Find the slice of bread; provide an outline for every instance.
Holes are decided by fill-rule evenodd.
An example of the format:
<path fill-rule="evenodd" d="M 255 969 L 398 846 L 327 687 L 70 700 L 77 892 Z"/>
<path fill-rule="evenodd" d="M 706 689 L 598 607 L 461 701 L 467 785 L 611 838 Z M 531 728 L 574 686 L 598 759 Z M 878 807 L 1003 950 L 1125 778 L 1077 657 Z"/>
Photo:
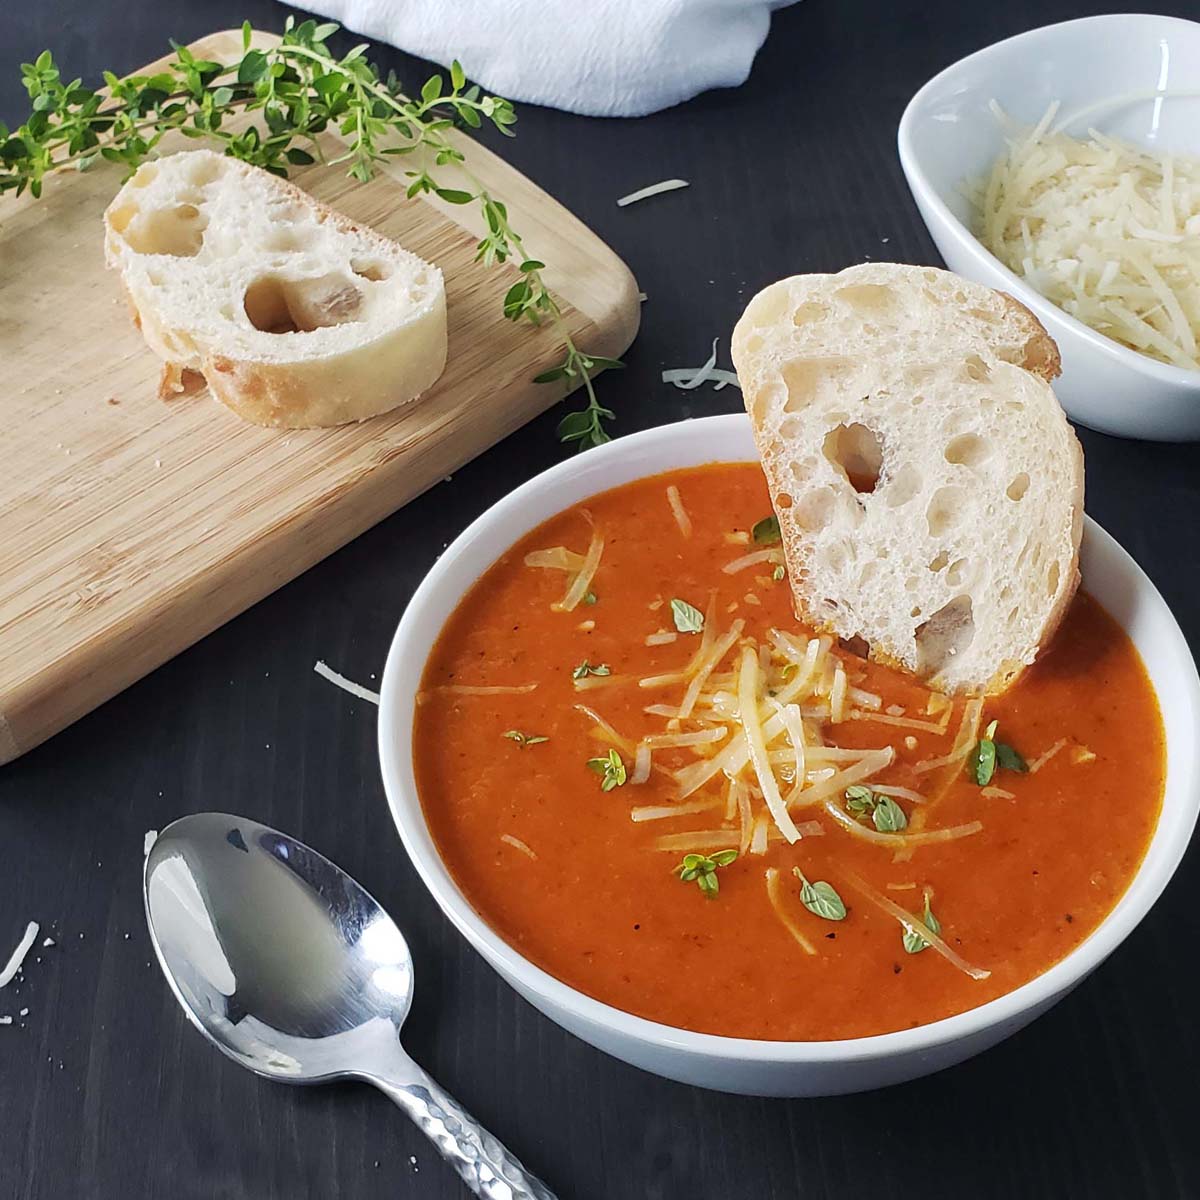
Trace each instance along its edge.
<path fill-rule="evenodd" d="M 871 658 L 909 670 L 946 691 L 992 693 L 1005 690 L 1048 642 L 1076 590 L 1083 507 L 1082 450 L 1048 382 L 1060 372 L 1057 347 L 1033 314 L 1008 296 L 933 268 L 871 263 L 830 275 L 795 276 L 766 288 L 751 301 L 733 333 L 732 354 L 778 517 L 798 615 L 815 627 L 868 644 Z"/>
<path fill-rule="evenodd" d="M 388 239 L 366 229 L 267 172 L 205 149 L 146 162 L 121 189 L 105 214 L 107 262 L 118 269 L 135 317 L 150 348 L 164 361 L 162 394 L 185 390 L 185 372 L 200 372 L 215 396 L 243 418 L 261 425 L 296 427 L 328 426 L 363 420 L 411 401 L 432 386 L 444 368 L 447 348 L 445 297 L 441 272 Z"/>

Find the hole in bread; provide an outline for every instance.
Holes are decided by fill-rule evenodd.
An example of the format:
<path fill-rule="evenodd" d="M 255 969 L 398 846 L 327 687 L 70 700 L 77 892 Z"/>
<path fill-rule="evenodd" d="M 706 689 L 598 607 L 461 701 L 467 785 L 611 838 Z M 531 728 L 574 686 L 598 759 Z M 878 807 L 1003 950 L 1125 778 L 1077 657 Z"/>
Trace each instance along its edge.
<path fill-rule="evenodd" d="M 1027 473 L 1021 472 L 1011 480 L 1006 490 L 1006 494 L 1011 501 L 1018 502 L 1022 500 L 1028 489 L 1030 482 L 1030 478 Z"/>
<path fill-rule="evenodd" d="M 911 501 L 918 493 L 922 485 L 922 478 L 918 470 L 910 464 L 905 464 L 892 476 L 886 481 L 882 494 L 889 507 L 897 508 Z"/>
<path fill-rule="evenodd" d="M 280 224 L 272 227 L 263 237 L 262 246 L 264 250 L 275 253 L 291 253 L 303 250 L 306 244 L 306 240 L 296 228 Z"/>
<path fill-rule="evenodd" d="M 781 370 L 781 376 L 787 391 L 787 398 L 784 407 L 786 412 L 797 412 L 806 408 L 815 398 L 822 384 L 836 386 L 838 380 L 850 372 L 854 365 L 851 360 L 843 357 L 824 357 L 822 358 L 799 359 L 786 363 Z"/>
<path fill-rule="evenodd" d="M 945 447 L 944 454 L 946 461 L 971 468 L 978 467 L 991 455 L 992 449 L 991 444 L 978 434 L 972 433 L 965 433 L 952 438 Z"/>
<path fill-rule="evenodd" d="M 245 292 L 244 309 L 247 317 L 256 329 L 273 334 L 307 332 L 356 320 L 361 304 L 361 292 L 337 278 L 292 281 L 268 275 L 256 281 Z"/>
<path fill-rule="evenodd" d="M 1053 597 L 1056 593 L 1058 589 L 1060 578 L 1060 570 L 1058 561 L 1051 562 L 1047 574 L 1047 593 L 1049 597 Z"/>
<path fill-rule="evenodd" d="M 979 355 L 971 354 L 965 359 L 964 368 L 967 379 L 980 382 L 987 381 L 990 377 L 991 373 L 985 362 Z"/>
<path fill-rule="evenodd" d="M 841 470 L 856 492 L 860 494 L 869 494 L 875 491 L 881 472 L 883 452 L 882 441 L 875 431 L 860 423 L 838 424 L 826 434 L 823 445 L 823 452 L 828 460 Z"/>
<path fill-rule="evenodd" d="M 786 510 L 792 508 L 793 504 L 793 499 L 789 494 L 781 492 L 775 498 L 774 503 L 774 507 Z"/>
<path fill-rule="evenodd" d="M 793 324 L 797 327 L 820 320 L 827 316 L 829 310 L 826 305 L 818 301 L 808 301 L 798 306 L 793 312 L 792 316 Z"/>
<path fill-rule="evenodd" d="M 1000 315 L 989 310 L 979 307 L 971 307 L 967 309 L 968 314 L 986 323 L 994 324 L 1000 319 Z"/>
<path fill-rule="evenodd" d="M 833 542 L 825 547 L 821 556 L 827 569 L 834 573 L 839 573 L 845 568 L 847 560 L 846 550 L 842 542 Z"/>
<path fill-rule="evenodd" d="M 823 528 L 829 524 L 834 512 L 835 496 L 827 489 L 817 489 L 804 494 L 792 510 L 793 519 L 800 528 L 812 532 Z"/>
<path fill-rule="evenodd" d="M 973 641 L 974 631 L 972 604 L 970 597 L 964 594 L 954 598 L 931 615 L 914 633 L 919 667 L 922 673 L 932 674 L 941 670 L 950 659 L 965 652 Z"/>
<path fill-rule="evenodd" d="M 910 576 L 905 581 L 904 588 L 909 591 L 915 591 L 918 589 L 920 581 L 916 577 Z"/>
<path fill-rule="evenodd" d="M 952 563 L 946 571 L 945 581 L 947 585 L 953 588 L 959 588 L 965 585 L 969 571 L 968 560 L 960 559 Z"/>
<path fill-rule="evenodd" d="M 138 169 L 131 182 L 131 187 L 139 189 L 144 188 L 150 185 L 157 177 L 159 170 L 158 166 L 153 163 L 147 163 Z"/>
<path fill-rule="evenodd" d="M 858 284 L 843 287 L 834 292 L 834 297 L 860 314 L 868 314 L 877 315 L 888 311 L 896 304 L 896 295 L 890 286 L 879 284 Z"/>
<path fill-rule="evenodd" d="M 224 164 L 218 156 L 194 155 L 190 157 L 189 181 L 195 186 L 203 187 L 215 180 L 222 171 Z"/>
<path fill-rule="evenodd" d="M 113 228 L 125 234 L 126 242 L 135 253 L 176 257 L 192 257 L 199 253 L 202 246 L 205 223 L 200 217 L 199 209 L 193 204 L 183 204 L 169 210 L 157 210 L 141 213 L 131 207 L 131 211 L 121 210 L 110 218 Z"/>
<path fill-rule="evenodd" d="M 351 269 L 355 275 L 371 282 L 378 282 L 390 277 L 390 271 L 384 264 L 377 261 L 370 261 L 353 259 L 351 263 Z"/>
<path fill-rule="evenodd" d="M 902 375 L 902 379 L 905 384 L 914 387 L 922 386 L 932 380 L 936 374 L 935 368 L 927 365 L 917 365 L 904 368 Z"/>
<path fill-rule="evenodd" d="M 947 486 L 938 489 L 932 496 L 926 511 L 929 536 L 939 538 L 956 526 L 962 517 L 967 498 L 963 489 L 955 486 Z"/>
<path fill-rule="evenodd" d="M 939 572 L 946 568 L 949 562 L 949 553 L 942 549 L 928 565 L 929 572 Z"/>
<path fill-rule="evenodd" d="M 749 334 L 742 339 L 742 346 L 743 352 L 747 355 L 756 355 L 762 348 L 764 344 L 764 339 L 757 334 Z"/>
<path fill-rule="evenodd" d="M 850 654 L 863 659 L 869 658 L 870 650 L 870 643 L 859 634 L 848 638 L 839 638 L 839 648 Z"/>

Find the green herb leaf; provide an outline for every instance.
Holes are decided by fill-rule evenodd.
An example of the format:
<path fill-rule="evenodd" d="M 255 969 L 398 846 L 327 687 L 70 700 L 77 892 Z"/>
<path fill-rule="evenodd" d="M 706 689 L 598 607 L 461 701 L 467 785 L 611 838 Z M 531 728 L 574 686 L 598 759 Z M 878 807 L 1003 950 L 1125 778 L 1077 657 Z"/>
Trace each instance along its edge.
<path fill-rule="evenodd" d="M 872 814 L 876 801 L 874 792 L 870 788 L 863 785 L 853 785 L 845 790 L 846 807 L 854 816 L 862 816 Z"/>
<path fill-rule="evenodd" d="M 919 953 L 928 947 L 928 941 L 909 924 L 902 921 L 903 936 L 902 941 L 905 952 L 911 954 Z M 926 891 L 924 904 L 923 923 L 929 931 L 935 934 L 941 934 L 941 924 L 931 910 L 928 891 Z"/>
<path fill-rule="evenodd" d="M 989 738 L 985 737 L 979 740 L 969 757 L 968 764 L 968 769 L 980 787 L 987 786 L 993 777 L 996 769 L 996 744 Z"/>
<path fill-rule="evenodd" d="M 889 795 L 878 795 L 872 815 L 872 819 L 876 829 L 880 832 L 887 833 L 901 832 L 908 826 L 908 819 L 902 808 Z"/>
<path fill-rule="evenodd" d="M 704 615 L 695 607 L 689 603 L 679 598 L 674 598 L 669 602 L 676 629 L 682 633 L 700 633 L 704 627 Z"/>
<path fill-rule="evenodd" d="M 1026 761 L 1022 755 L 1009 744 L 1002 742 L 995 742 L 996 765 L 1006 770 L 1022 773 L 1027 773 L 1029 769 Z"/>
<path fill-rule="evenodd" d="M 585 678 L 590 675 L 595 676 L 611 676 L 611 667 L 607 664 L 592 664 L 586 659 L 573 669 L 572 677 L 577 680 Z"/>
<path fill-rule="evenodd" d="M 781 532 L 778 518 L 773 514 L 756 523 L 752 530 L 752 537 L 755 543 L 762 545 L 771 545 L 781 542 Z"/>
<path fill-rule="evenodd" d="M 549 738 L 545 736 L 535 735 L 531 735 L 515 729 L 511 729 L 504 732 L 502 736 L 517 743 L 520 747 L 524 748 L 531 745 L 548 742 Z"/>
<path fill-rule="evenodd" d="M 591 606 L 597 604 L 597 597 L 595 593 L 591 591 L 588 591 L 583 598 L 582 602 L 584 605 Z"/>
<path fill-rule="evenodd" d="M 617 751 L 613 748 L 606 756 L 587 760 L 587 767 L 602 776 L 601 788 L 602 792 L 608 792 L 626 783 L 627 777 L 625 765 Z"/>
<path fill-rule="evenodd" d="M 679 866 L 675 869 L 681 880 L 685 882 L 695 881 L 706 898 L 712 899 L 719 894 L 719 882 L 717 878 L 717 870 L 729 865 L 738 858 L 738 850 L 726 849 L 707 856 L 693 853 L 685 855 Z"/>
<path fill-rule="evenodd" d="M 831 921 L 841 921 L 847 916 L 847 909 L 836 889 L 826 881 L 821 880 L 810 883 L 799 868 L 795 867 L 792 871 L 801 882 L 800 898 L 805 907 L 815 915 Z"/>

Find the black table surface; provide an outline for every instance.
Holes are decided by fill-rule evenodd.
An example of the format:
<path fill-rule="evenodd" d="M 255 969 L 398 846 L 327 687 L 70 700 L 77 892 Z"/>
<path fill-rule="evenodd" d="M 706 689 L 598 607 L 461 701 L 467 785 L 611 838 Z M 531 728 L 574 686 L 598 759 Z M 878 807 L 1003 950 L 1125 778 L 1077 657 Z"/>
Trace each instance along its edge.
<path fill-rule="evenodd" d="M 563 455 L 547 413 L 305 575 L 0 773 L 0 959 L 33 919 L 57 944 L 32 952 L 22 982 L 0 992 L 0 1011 L 17 1017 L 0 1031 L 0 1197 L 460 1197 L 464 1189 L 419 1134 L 385 1099 L 364 1086 L 291 1090 L 256 1079 L 211 1050 L 185 1022 L 152 957 L 139 898 L 143 833 L 190 811 L 219 808 L 259 818 L 310 842 L 351 872 L 399 918 L 416 956 L 418 988 L 405 1039 L 414 1056 L 565 1197 L 736 1197 L 1200 1197 L 1200 1141 L 1194 1128 L 1198 1023 L 1191 1007 L 1200 921 L 1188 895 L 1200 880 L 1195 850 L 1150 916 L 1103 967 L 1036 1024 L 976 1060 L 922 1081 L 876 1093 L 817 1101 L 760 1100 L 710 1093 L 648 1076 L 576 1041 L 517 997 L 448 925 L 412 871 L 388 817 L 377 764 L 374 713 L 313 674 L 317 657 L 369 685 L 377 676 L 401 610 L 438 553 L 478 512 Z M 739 406 L 735 391 L 681 393 L 658 382 L 662 367 L 700 363 L 758 287 L 790 272 L 834 270 L 869 258 L 939 263 L 906 188 L 894 146 L 901 108 L 923 80 L 965 53 L 1027 28 L 1099 10 L 1067 0 L 1008 0 L 1003 4 L 809 0 L 781 13 L 747 84 L 638 121 L 592 120 L 525 106 L 507 157 L 595 228 L 630 264 L 649 298 L 626 372 L 601 378 L 600 396 L 619 413 L 619 433 Z M 0 49 L 0 116 L 12 125 L 25 116 L 17 65 L 50 45 L 69 74 L 131 70 L 179 41 L 249 19 L 279 29 L 286 11 L 268 0 L 41 0 L 6 6 Z M 1124 442 L 1081 429 L 1088 465 L 1088 509 L 1141 563 L 1174 609 L 1193 647 L 1200 645 L 1199 480 L 1191 447 Z M 689 190 L 621 210 L 615 197 L 669 175 L 691 180 Z M 426 65 L 379 47 L 377 60 L 418 81 Z M 1195 17 L 1196 0 L 1176 0 L 1166 8 Z"/>

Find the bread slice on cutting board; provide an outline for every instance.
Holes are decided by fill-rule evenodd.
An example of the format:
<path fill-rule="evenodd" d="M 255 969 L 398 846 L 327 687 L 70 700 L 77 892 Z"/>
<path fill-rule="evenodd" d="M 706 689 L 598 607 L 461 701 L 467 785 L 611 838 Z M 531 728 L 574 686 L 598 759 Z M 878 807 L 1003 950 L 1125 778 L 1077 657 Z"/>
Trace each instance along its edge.
<path fill-rule="evenodd" d="M 1057 347 L 1033 314 L 1008 296 L 933 268 L 871 263 L 833 274 L 801 275 L 770 285 L 751 301 L 733 332 L 732 353 L 780 525 L 798 615 L 843 639 L 865 639 L 872 658 L 923 676 L 945 691 L 1003 692 L 1049 641 L 1077 588 L 1084 485 L 1082 450 L 1048 382 L 1060 372 Z"/>
<path fill-rule="evenodd" d="M 214 395 L 240 416 L 259 425 L 295 427 L 328 426 L 363 420 L 414 400 L 434 383 L 445 366 L 447 347 L 445 295 L 440 271 L 381 235 L 360 226 L 270 173 L 207 150 L 194 150 L 147 162 L 126 182 L 105 213 L 107 262 L 119 272 L 145 342 L 164 361 L 162 394 L 184 390 L 184 371 L 200 372 Z"/>

